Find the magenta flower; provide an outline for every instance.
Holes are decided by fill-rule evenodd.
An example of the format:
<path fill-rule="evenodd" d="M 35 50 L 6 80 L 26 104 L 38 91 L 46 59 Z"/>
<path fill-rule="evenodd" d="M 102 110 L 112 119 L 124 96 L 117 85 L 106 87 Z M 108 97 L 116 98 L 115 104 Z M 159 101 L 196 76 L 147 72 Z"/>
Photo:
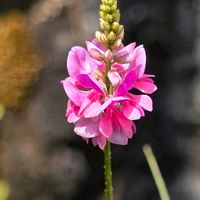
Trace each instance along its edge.
<path fill-rule="evenodd" d="M 87 50 L 81 47 L 73 47 L 69 53 L 67 60 L 67 66 L 69 77 L 62 81 L 66 93 L 69 98 L 66 114 L 68 122 L 75 124 L 74 132 L 88 142 L 90 138 L 93 144 L 98 146 L 103 150 L 107 141 L 116 144 L 125 145 L 128 143 L 128 139 L 132 138 L 136 131 L 136 127 L 134 121 L 139 119 L 145 116 L 145 110 L 152 111 L 153 107 L 151 98 L 146 94 L 152 94 L 157 88 L 152 79 L 153 75 L 144 74 L 146 62 L 146 55 L 143 46 L 136 47 L 136 43 L 132 43 L 125 47 L 123 45 L 113 52 L 107 49 L 95 39 L 91 42 L 86 42 Z M 145 94 L 135 95 L 129 91 L 134 88 Z M 111 63 L 111 67 L 109 71 L 107 71 L 106 64 L 107 62 Z"/>

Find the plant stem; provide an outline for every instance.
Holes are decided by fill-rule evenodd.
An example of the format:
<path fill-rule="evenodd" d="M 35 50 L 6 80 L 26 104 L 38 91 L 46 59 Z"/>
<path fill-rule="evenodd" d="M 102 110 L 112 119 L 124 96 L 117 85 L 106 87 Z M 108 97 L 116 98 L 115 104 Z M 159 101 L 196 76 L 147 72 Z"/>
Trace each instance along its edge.
<path fill-rule="evenodd" d="M 104 150 L 104 168 L 105 184 L 105 190 L 104 192 L 105 196 L 105 200 L 113 200 L 113 195 L 112 178 L 111 161 L 111 146 L 109 142 L 108 141 Z"/>

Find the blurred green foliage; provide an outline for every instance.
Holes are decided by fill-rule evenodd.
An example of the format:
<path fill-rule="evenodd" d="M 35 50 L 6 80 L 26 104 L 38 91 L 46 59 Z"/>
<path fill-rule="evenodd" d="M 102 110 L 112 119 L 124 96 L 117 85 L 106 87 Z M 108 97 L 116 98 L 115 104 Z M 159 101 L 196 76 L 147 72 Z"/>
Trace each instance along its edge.
<path fill-rule="evenodd" d="M 0 120 L 2 120 L 5 114 L 5 110 L 4 106 L 0 103 Z"/>
<path fill-rule="evenodd" d="M 10 193 L 10 188 L 7 182 L 3 180 L 0 180 L 0 200 L 8 200 Z"/>
<path fill-rule="evenodd" d="M 161 172 L 159 168 L 158 163 L 154 154 L 152 150 L 151 146 L 150 146 L 146 144 L 146 145 L 143 146 L 143 150 L 148 164 L 150 169 L 156 185 L 159 193 L 160 197 L 161 200 L 170 200 L 169 192 L 168 191 L 164 180 L 162 176 Z"/>

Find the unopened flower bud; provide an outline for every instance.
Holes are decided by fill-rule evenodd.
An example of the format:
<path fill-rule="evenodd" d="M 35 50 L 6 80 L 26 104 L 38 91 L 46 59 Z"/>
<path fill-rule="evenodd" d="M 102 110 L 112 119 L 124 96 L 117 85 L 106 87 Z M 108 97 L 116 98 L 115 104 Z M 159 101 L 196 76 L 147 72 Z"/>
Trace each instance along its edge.
<path fill-rule="evenodd" d="M 117 32 L 119 25 L 119 23 L 117 22 L 113 22 L 112 26 L 111 27 L 114 32 Z"/>
<path fill-rule="evenodd" d="M 102 43 L 107 44 L 108 43 L 108 39 L 106 35 L 103 33 L 101 35 L 101 39 Z"/>
<path fill-rule="evenodd" d="M 104 44 L 108 44 L 108 39 L 106 35 L 105 34 L 98 31 L 96 31 L 95 35 L 97 39 L 98 40 L 102 43 Z"/>
<path fill-rule="evenodd" d="M 100 52 L 96 49 L 93 48 L 92 50 L 91 48 L 89 52 L 92 58 L 93 57 L 95 59 L 100 61 L 103 60 L 103 55 L 100 53 L 102 52 Z"/>
<path fill-rule="evenodd" d="M 116 33 L 118 35 L 124 30 L 124 26 L 123 25 L 119 25 L 118 29 Z"/>
<path fill-rule="evenodd" d="M 102 0 L 103 5 L 104 4 L 108 4 L 109 0 Z"/>
<path fill-rule="evenodd" d="M 108 5 L 112 6 L 115 1 L 113 0 L 109 0 L 107 1 Z"/>
<path fill-rule="evenodd" d="M 109 14 L 107 14 L 105 19 L 107 20 L 105 21 L 112 22 L 113 20 L 113 16 Z"/>
<path fill-rule="evenodd" d="M 112 11 L 110 12 L 115 12 L 117 8 L 117 3 L 116 3 L 112 5 L 110 9 Z"/>
<path fill-rule="evenodd" d="M 115 40 L 117 36 L 116 35 L 112 30 L 108 35 L 108 39 L 111 41 L 114 41 Z"/>
<path fill-rule="evenodd" d="M 114 50 L 118 48 L 122 45 L 122 40 L 121 39 L 117 39 L 112 46 L 112 50 Z"/>
<path fill-rule="evenodd" d="M 106 61 L 110 62 L 113 58 L 113 56 L 112 52 L 108 49 L 105 53 L 105 61 Z"/>
<path fill-rule="evenodd" d="M 124 37 L 124 28 L 118 36 L 118 39 L 119 37 L 122 41 Z"/>
<path fill-rule="evenodd" d="M 106 17 L 106 13 L 102 12 L 104 11 L 99 11 L 99 14 L 102 19 L 105 19 Z"/>
<path fill-rule="evenodd" d="M 108 32 L 109 30 L 110 32 L 110 24 L 106 21 L 104 21 L 104 20 L 100 18 L 100 27 L 104 30 Z"/>
<path fill-rule="evenodd" d="M 101 10 L 106 13 L 109 13 L 111 9 L 110 6 L 103 4 L 100 5 L 100 10 Z"/>
<path fill-rule="evenodd" d="M 95 34 L 96 39 L 100 41 L 100 38 L 102 33 L 98 31 L 96 31 Z"/>
<path fill-rule="evenodd" d="M 113 12 L 112 17 L 113 15 L 113 21 L 119 22 L 120 20 L 120 14 L 119 10 L 115 10 L 117 11 Z"/>

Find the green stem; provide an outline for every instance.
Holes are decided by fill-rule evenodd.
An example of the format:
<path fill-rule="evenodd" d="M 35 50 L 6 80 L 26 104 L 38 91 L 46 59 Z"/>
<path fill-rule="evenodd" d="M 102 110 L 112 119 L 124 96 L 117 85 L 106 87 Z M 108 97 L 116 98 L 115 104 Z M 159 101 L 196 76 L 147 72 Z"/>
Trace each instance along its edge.
<path fill-rule="evenodd" d="M 105 200 L 113 200 L 113 195 L 112 178 L 111 161 L 111 150 L 110 146 L 111 146 L 109 142 L 108 141 L 104 150 L 104 168 L 105 184 L 105 190 L 104 192 L 105 196 Z"/>

